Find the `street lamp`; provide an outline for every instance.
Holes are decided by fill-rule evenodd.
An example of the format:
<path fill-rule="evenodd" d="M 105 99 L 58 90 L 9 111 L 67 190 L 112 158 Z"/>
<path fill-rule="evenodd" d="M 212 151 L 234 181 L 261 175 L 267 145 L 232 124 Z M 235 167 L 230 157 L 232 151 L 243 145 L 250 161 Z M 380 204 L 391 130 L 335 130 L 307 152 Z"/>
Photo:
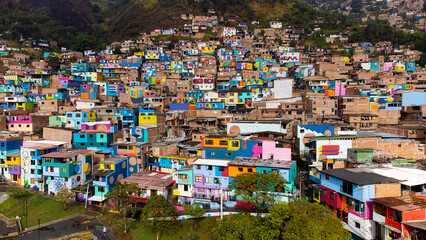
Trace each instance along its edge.
<path fill-rule="evenodd" d="M 40 217 L 38 220 L 38 240 L 40 240 Z"/>

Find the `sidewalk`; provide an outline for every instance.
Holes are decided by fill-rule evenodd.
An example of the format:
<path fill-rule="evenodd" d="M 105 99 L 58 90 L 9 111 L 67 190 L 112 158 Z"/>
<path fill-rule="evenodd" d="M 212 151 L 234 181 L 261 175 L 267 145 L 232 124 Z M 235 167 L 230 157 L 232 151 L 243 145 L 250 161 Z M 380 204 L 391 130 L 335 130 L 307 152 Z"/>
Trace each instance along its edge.
<path fill-rule="evenodd" d="M 75 217 L 82 216 L 86 215 L 84 214 L 79 213 L 75 214 L 65 217 L 55 220 L 41 224 L 40 225 L 40 228 L 48 226 L 62 221 L 71 219 Z M 26 233 L 35 230 L 39 228 L 39 226 L 37 225 L 36 225 L 23 230 L 20 234 Z"/>

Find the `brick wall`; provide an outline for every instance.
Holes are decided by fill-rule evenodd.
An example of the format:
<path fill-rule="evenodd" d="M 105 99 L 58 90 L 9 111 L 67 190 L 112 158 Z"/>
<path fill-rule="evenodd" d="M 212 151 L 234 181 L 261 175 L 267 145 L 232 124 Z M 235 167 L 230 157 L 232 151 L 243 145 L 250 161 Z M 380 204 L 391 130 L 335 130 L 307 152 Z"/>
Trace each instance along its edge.
<path fill-rule="evenodd" d="M 375 198 L 388 197 L 394 197 L 401 196 L 401 185 L 398 183 L 394 183 L 392 184 L 376 184 L 375 187 Z"/>

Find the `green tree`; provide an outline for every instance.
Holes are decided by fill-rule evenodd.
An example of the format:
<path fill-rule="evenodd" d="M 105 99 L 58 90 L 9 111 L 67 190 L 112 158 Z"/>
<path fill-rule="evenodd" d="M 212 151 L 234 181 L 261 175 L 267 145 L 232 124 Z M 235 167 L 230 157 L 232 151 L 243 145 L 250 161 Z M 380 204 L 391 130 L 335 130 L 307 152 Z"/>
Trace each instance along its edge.
<path fill-rule="evenodd" d="M 12 198 L 16 200 L 27 199 L 31 197 L 32 195 L 32 194 L 23 189 L 9 189 L 9 196 Z"/>
<path fill-rule="evenodd" d="M 270 213 L 265 216 L 264 221 L 259 231 L 260 239 L 267 239 L 302 240 L 307 239 L 328 240 L 350 239 L 350 234 L 343 226 L 339 219 L 335 218 L 332 212 L 322 205 L 316 204 L 311 204 L 305 201 L 295 201 L 297 202 L 285 203 L 278 203 L 269 209 Z"/>
<path fill-rule="evenodd" d="M 70 192 L 66 187 L 62 187 L 58 192 L 56 196 L 56 200 L 64 203 L 64 210 L 66 209 L 67 205 L 71 200 L 75 198 L 75 193 Z"/>
<path fill-rule="evenodd" d="M 267 208 L 273 205 L 277 201 L 273 193 L 274 192 L 278 192 L 280 193 L 285 192 L 285 185 L 286 181 L 281 175 L 271 172 L 262 173 L 254 172 L 249 173 L 244 173 L 236 176 L 233 181 L 228 187 L 234 189 L 236 194 L 242 197 L 243 201 L 248 203 L 252 203 L 259 217 L 266 208 Z"/>
<path fill-rule="evenodd" d="M 94 45 L 94 41 L 93 37 L 87 34 L 83 33 L 78 33 L 73 40 L 74 43 L 72 47 L 73 50 L 82 52 L 86 50 L 92 49 Z"/>
<path fill-rule="evenodd" d="M 215 240 L 241 240 L 239 239 L 247 240 L 251 240 L 258 239 L 257 236 L 258 232 L 257 227 L 260 223 L 261 220 L 257 218 L 247 214 L 234 214 L 232 215 L 225 216 L 222 220 L 218 222 L 213 230 L 212 239 Z"/>
<path fill-rule="evenodd" d="M 173 226 L 175 219 L 177 215 L 177 210 L 161 195 L 157 195 L 151 197 L 147 202 L 147 203 L 143 210 L 142 215 L 143 219 L 147 225 L 155 232 L 158 240 L 160 239 L 160 236 L 163 231 Z"/>
<path fill-rule="evenodd" d="M 133 195 L 139 196 L 140 192 L 140 188 L 136 184 L 132 184 L 124 182 L 117 181 L 113 189 L 107 193 L 106 197 L 113 200 L 115 204 L 114 203 L 115 208 L 120 214 L 122 218 L 125 218 L 132 209 L 132 205 L 130 199 Z"/>
<path fill-rule="evenodd" d="M 60 69 L 60 60 L 57 56 L 53 56 L 53 54 L 50 54 L 52 55 L 48 57 L 48 61 L 50 66 L 51 66 L 54 71 L 56 71 Z"/>
<path fill-rule="evenodd" d="M 199 223 L 204 214 L 205 214 L 206 210 L 202 208 L 198 202 L 194 202 L 193 204 L 184 206 L 184 214 L 188 215 L 192 215 L 190 216 L 194 217 L 194 227 L 195 231 L 197 231 L 199 227 Z"/>

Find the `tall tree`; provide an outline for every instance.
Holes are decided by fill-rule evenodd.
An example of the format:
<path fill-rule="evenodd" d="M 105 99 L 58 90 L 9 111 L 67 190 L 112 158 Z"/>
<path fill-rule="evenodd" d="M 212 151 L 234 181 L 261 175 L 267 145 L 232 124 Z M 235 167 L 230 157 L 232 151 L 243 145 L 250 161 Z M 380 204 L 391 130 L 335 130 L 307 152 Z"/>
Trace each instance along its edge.
<path fill-rule="evenodd" d="M 160 236 L 163 231 L 167 229 L 174 224 L 175 218 L 177 215 L 177 210 L 161 195 L 157 195 L 151 197 L 147 202 L 146 206 L 144 208 L 142 213 L 143 219 L 148 226 L 155 232 L 158 240 L 159 240 Z"/>
<path fill-rule="evenodd" d="M 238 240 L 242 239 L 247 240 L 254 240 L 259 238 L 257 236 L 258 232 L 257 227 L 260 223 L 260 219 L 247 214 L 235 214 L 229 215 L 224 217 L 221 221 L 217 223 L 213 231 L 212 240 Z"/>
<path fill-rule="evenodd" d="M 68 188 L 64 187 L 62 187 L 58 192 L 56 196 L 56 200 L 64 203 L 64 210 L 66 209 L 67 205 L 71 200 L 75 198 L 75 193 L 70 192 Z"/>
<path fill-rule="evenodd" d="M 116 209 L 124 219 L 126 217 L 131 210 L 132 206 L 130 198 L 133 196 L 139 196 L 140 192 L 140 188 L 136 184 L 132 184 L 124 182 L 117 181 L 115 186 L 112 190 L 107 193 L 106 197 L 112 200 Z"/>
<path fill-rule="evenodd" d="M 191 215 L 193 218 L 194 216 L 194 230 L 197 231 L 199 227 L 199 223 L 206 210 L 202 208 L 198 202 L 194 202 L 193 204 L 184 206 L 184 214 L 189 215 Z"/>
<path fill-rule="evenodd" d="M 255 209 L 259 217 L 266 208 L 272 206 L 276 202 L 276 198 L 273 192 L 277 192 L 282 193 L 285 191 L 285 185 L 286 181 L 282 176 L 276 173 L 270 172 L 262 173 L 253 172 L 241 174 L 236 176 L 233 181 L 228 187 L 235 189 L 235 193 L 241 196 L 244 202 L 251 203 Z"/>
<path fill-rule="evenodd" d="M 297 202 L 285 203 L 278 203 L 269 209 L 269 213 L 265 217 L 259 232 L 260 239 L 287 239 L 302 240 L 307 239 L 328 240 L 350 239 L 350 234 L 343 226 L 339 219 L 335 218 L 332 212 L 322 205 L 316 204 L 311 204 L 305 201 L 295 201 Z"/>

